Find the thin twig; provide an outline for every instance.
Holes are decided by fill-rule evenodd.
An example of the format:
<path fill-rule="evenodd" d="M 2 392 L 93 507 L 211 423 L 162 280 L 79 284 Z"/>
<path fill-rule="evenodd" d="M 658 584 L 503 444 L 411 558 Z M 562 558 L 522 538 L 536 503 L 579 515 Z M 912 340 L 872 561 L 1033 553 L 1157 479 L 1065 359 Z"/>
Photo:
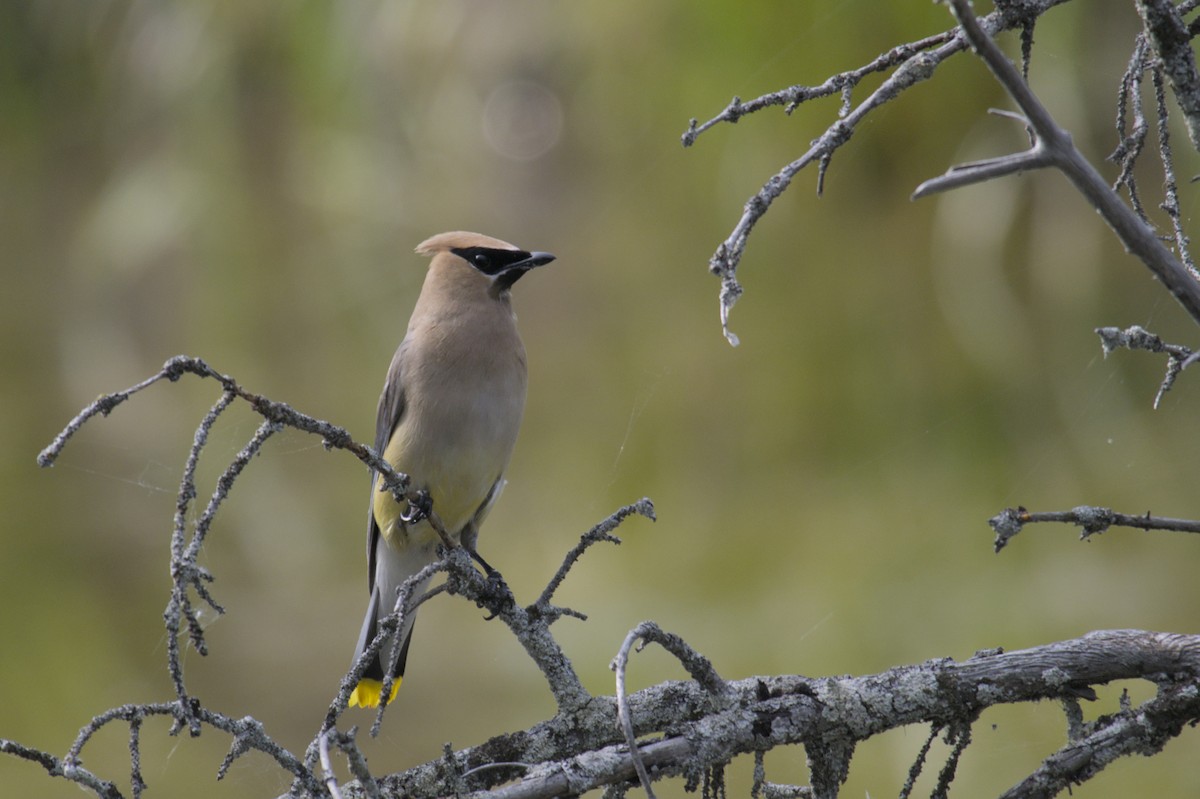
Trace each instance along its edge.
<path fill-rule="evenodd" d="M 628 697 L 625 684 L 625 679 L 629 655 L 634 645 L 641 637 L 640 630 L 649 623 L 645 622 L 627 634 L 611 666 L 615 673 L 615 689 L 618 711 L 618 720 L 639 780 L 649 799 L 655 799 L 650 777 L 640 752 L 628 704 Z"/>
<path fill-rule="evenodd" d="M 544 608 L 549 606 L 555 592 L 576 562 L 591 545 L 603 541 L 620 545 L 620 539 L 611 533 L 630 515 L 638 514 L 655 522 L 656 518 L 653 504 L 649 498 L 644 498 L 635 503 L 624 506 L 596 525 L 581 537 L 580 541 L 566 556 L 558 569 L 534 604 L 537 607 Z"/>
<path fill-rule="evenodd" d="M 1085 737 L 1069 742 L 1049 757 L 1030 775 L 1001 795 L 1001 799 L 1026 799 L 1055 796 L 1090 779 L 1118 758 L 1132 754 L 1151 756 L 1160 752 L 1167 742 L 1178 736 L 1187 723 L 1186 718 L 1200 712 L 1200 692 L 1193 681 L 1164 690 L 1135 710 L 1127 710 L 1096 723 L 1094 731 Z"/>
<path fill-rule="evenodd" d="M 814 86 L 796 85 L 744 102 L 736 95 L 724 110 L 716 116 L 701 124 L 693 118 L 682 137 L 683 147 L 691 147 L 702 133 L 723 122 L 734 124 L 744 116 L 774 106 L 784 106 L 786 114 L 790 114 L 802 103 L 837 94 L 843 97 L 842 116 L 849 111 L 852 90 L 868 75 L 894 68 L 912 59 L 915 55 L 945 43 L 956 36 L 953 29 L 917 41 L 900 45 L 879 56 L 867 64 L 832 76 L 821 84 Z"/>
<path fill-rule="evenodd" d="M 1095 331 L 1100 337 L 1105 358 L 1118 348 L 1136 349 L 1168 354 L 1168 361 L 1165 374 L 1153 403 L 1154 409 L 1158 408 L 1164 395 L 1172 388 L 1178 375 L 1196 361 L 1196 353 L 1186 346 L 1167 343 L 1158 336 L 1139 326 L 1135 325 L 1125 329 L 1114 327 L 1097 328 Z"/>
<path fill-rule="evenodd" d="M 1149 128 L 1144 112 L 1144 106 L 1141 94 L 1142 75 L 1146 68 L 1146 54 L 1149 46 L 1143 35 L 1139 35 L 1120 83 L 1117 100 L 1117 112 L 1116 127 L 1120 142 L 1108 160 L 1120 165 L 1120 172 L 1112 187 L 1117 192 L 1123 185 L 1128 191 L 1133 210 L 1146 224 L 1150 223 L 1138 191 L 1134 169 L 1143 150 Z M 1132 129 L 1128 128 L 1130 108 L 1132 107 Z"/>
<path fill-rule="evenodd" d="M 129 725 L 130 730 L 129 745 L 131 772 L 131 787 L 134 799 L 139 799 L 147 786 L 143 778 L 141 767 L 140 734 L 143 719 L 139 716 L 130 720 Z"/>
<path fill-rule="evenodd" d="M 385 488 L 392 492 L 398 501 L 416 500 L 418 496 L 408 494 L 410 479 L 396 470 L 371 448 L 354 440 L 344 428 L 312 417 L 295 410 L 286 404 L 274 401 L 245 389 L 232 378 L 216 371 L 201 359 L 180 355 L 168 360 L 158 374 L 128 389 L 100 397 L 81 411 L 38 456 L 38 464 L 44 467 L 52 466 L 68 440 L 90 419 L 98 414 L 106 415 L 132 395 L 164 379 L 174 382 L 185 374 L 214 379 L 221 383 L 224 389 L 249 403 L 252 409 L 266 420 L 322 437 L 325 447 L 346 450 L 383 477 Z"/>
<path fill-rule="evenodd" d="M 937 736 L 944 726 L 940 724 L 932 724 L 930 732 L 910 768 L 905 782 L 899 794 L 898 799 L 909 799 L 927 760 L 928 755 Z"/>
<path fill-rule="evenodd" d="M 1136 0 L 1135 4 L 1144 24 L 1145 32 L 1160 59 L 1185 119 L 1193 148 L 1200 149 L 1200 77 L 1191 43 L 1192 35 L 1183 21 L 1180 10 L 1169 0 Z"/>
<path fill-rule="evenodd" d="M 1031 512 L 1022 507 L 1004 509 L 988 521 L 996 534 L 994 549 L 997 553 L 1006 546 L 1010 539 L 1019 534 L 1026 524 L 1054 522 L 1075 524 L 1083 529 L 1081 540 L 1106 531 L 1112 527 L 1124 527 L 1148 531 L 1155 530 L 1175 532 L 1200 533 L 1200 521 L 1156 516 L 1149 513 L 1138 515 L 1119 513 L 1109 508 L 1093 506 L 1079 506 L 1068 511 Z"/>
<path fill-rule="evenodd" d="M 67 764 L 51 754 L 7 739 L 0 739 L 0 753 L 8 754 L 41 765 L 51 777 L 63 777 L 93 792 L 101 799 L 123 799 L 123 795 L 114 784 L 99 777 L 76 763 Z"/>
<path fill-rule="evenodd" d="M 616 656 L 610 665 L 616 676 L 616 695 L 618 711 L 618 720 L 625 736 L 640 781 L 650 799 L 654 797 L 650 779 L 639 752 L 625 688 L 625 678 L 629 656 L 636 643 L 638 651 L 647 643 L 657 643 L 677 658 L 693 678 L 720 702 L 729 696 L 729 687 L 719 676 L 708 659 L 699 654 L 680 637 L 665 631 L 652 621 L 643 621 L 627 634 Z"/>
<path fill-rule="evenodd" d="M 947 799 L 953 779 L 956 775 L 958 765 L 965 750 L 972 740 L 971 719 L 953 725 L 947 730 L 946 743 L 954 745 L 951 752 L 939 774 L 937 783 L 931 795 L 931 799 Z"/>
<path fill-rule="evenodd" d="M 1159 157 L 1164 176 L 1163 201 L 1160 206 L 1167 214 L 1171 221 L 1178 256 L 1188 270 L 1194 280 L 1200 281 L 1200 270 L 1197 269 L 1190 252 L 1190 241 L 1184 229 L 1183 215 L 1178 194 L 1178 183 L 1175 173 L 1173 156 L 1170 143 L 1169 118 L 1168 108 L 1165 98 L 1162 70 L 1154 69 L 1152 75 L 1156 103 L 1157 131 L 1159 142 Z"/>
<path fill-rule="evenodd" d="M 413 593 L 436 573 L 449 571 L 451 567 L 448 559 L 442 559 L 425 567 L 404 581 L 399 589 L 391 615 L 377 623 L 377 633 L 375 641 L 379 646 L 368 646 L 351 670 L 352 682 L 344 678 L 338 698 L 348 697 L 347 687 L 353 687 L 361 678 L 364 670 L 371 662 L 388 636 L 393 636 L 384 671 L 385 675 L 381 691 L 381 699 L 370 732 L 371 737 L 378 737 L 385 713 L 389 705 L 400 656 L 404 648 L 404 642 L 397 633 L 403 626 L 405 618 L 409 617 L 430 594 L 413 601 Z"/>
<path fill-rule="evenodd" d="M 322 779 L 327 788 L 332 799 L 343 799 L 336 775 L 333 770 L 332 762 L 330 758 L 328 744 L 328 731 L 323 731 L 319 737 L 320 762 L 322 767 Z"/>
<path fill-rule="evenodd" d="M 339 746 L 346 755 L 351 772 L 359 782 L 368 799 L 381 799 L 381 793 L 378 783 L 370 771 L 365 757 L 356 742 L 357 727 L 353 727 L 346 732 L 339 734 L 336 739 Z"/>

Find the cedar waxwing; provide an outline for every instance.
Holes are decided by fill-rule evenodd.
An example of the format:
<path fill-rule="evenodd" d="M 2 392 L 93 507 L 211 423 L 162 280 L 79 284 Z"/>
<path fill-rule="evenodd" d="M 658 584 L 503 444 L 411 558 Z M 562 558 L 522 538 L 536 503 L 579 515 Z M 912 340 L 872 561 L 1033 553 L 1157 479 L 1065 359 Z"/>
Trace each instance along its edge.
<path fill-rule="evenodd" d="M 403 339 L 392 360 L 378 405 L 375 449 L 393 468 L 412 477 L 412 489 L 425 492 L 449 536 L 474 553 L 479 526 L 504 487 L 503 473 L 509 461 L 522 418 L 527 384 L 526 356 L 510 303 L 511 286 L 528 271 L 555 260 L 553 254 L 525 251 L 501 240 L 469 232 L 451 232 L 433 236 L 415 250 L 433 258 Z M 355 661 L 376 636 L 378 621 L 393 611 L 402 582 L 435 560 L 440 539 L 420 510 L 398 503 L 372 471 L 368 542 L 370 601 L 357 646 Z M 385 668 L 394 644 L 389 638 L 354 690 L 348 704 L 372 708 L 380 703 Z M 404 672 L 415 614 L 408 613 L 398 634 L 402 644 L 389 703 L 394 698 Z"/>

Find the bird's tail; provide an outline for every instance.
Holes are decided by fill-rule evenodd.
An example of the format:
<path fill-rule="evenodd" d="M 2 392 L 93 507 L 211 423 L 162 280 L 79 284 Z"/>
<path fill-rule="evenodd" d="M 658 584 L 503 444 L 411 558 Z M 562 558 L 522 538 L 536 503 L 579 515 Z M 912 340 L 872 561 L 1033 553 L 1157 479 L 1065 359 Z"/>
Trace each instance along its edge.
<path fill-rule="evenodd" d="M 354 663 L 371 644 L 379 633 L 378 622 L 393 611 L 399 590 L 405 581 L 433 559 L 432 550 L 425 552 L 423 547 L 409 546 L 395 551 L 379 536 L 376 553 L 374 585 L 354 656 Z M 391 658 L 395 637 L 389 635 L 366 670 L 349 698 L 349 706 L 377 707 L 381 701 L 386 665 Z M 397 633 L 403 642 L 395 667 L 391 675 L 393 682 L 388 704 L 393 701 L 401 683 L 410 646 L 416 610 L 410 610 L 405 616 Z M 427 587 L 427 580 L 414 588 L 412 596 L 419 597 Z"/>
<path fill-rule="evenodd" d="M 349 707 L 377 708 L 381 700 L 385 675 L 384 664 L 391 654 L 391 639 L 388 640 L 365 671 L 349 698 Z M 378 632 L 377 625 L 380 615 L 379 591 L 373 592 L 354 658 L 355 662 L 375 638 Z M 408 628 L 393 677 L 393 681 L 388 703 L 394 701 L 402 680 L 412 635 L 412 624 L 407 623 Z"/>

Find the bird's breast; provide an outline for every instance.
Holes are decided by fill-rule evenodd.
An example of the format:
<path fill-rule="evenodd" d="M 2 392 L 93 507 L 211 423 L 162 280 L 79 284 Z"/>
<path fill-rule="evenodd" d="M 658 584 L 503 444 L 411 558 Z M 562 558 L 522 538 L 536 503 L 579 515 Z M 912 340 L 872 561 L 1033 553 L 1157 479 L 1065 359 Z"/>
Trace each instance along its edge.
<path fill-rule="evenodd" d="M 480 348 L 445 335 L 428 339 L 438 346 L 431 352 L 418 352 L 405 376 L 405 411 L 383 455 L 399 471 L 410 474 L 416 486 L 428 491 L 438 516 L 452 536 L 457 536 L 482 505 L 509 462 L 522 419 L 526 390 L 525 352 L 514 332 L 513 341 L 502 347 Z M 376 518 L 387 537 L 386 521 L 394 532 L 400 507 L 386 494 L 376 499 Z"/>

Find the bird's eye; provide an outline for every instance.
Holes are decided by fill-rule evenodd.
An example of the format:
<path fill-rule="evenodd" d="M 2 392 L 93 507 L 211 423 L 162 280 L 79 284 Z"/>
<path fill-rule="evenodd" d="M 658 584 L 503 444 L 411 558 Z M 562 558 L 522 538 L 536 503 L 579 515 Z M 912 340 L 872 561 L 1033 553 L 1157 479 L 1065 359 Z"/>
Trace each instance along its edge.
<path fill-rule="evenodd" d="M 484 253 L 476 253 L 473 257 L 473 261 L 476 267 L 482 269 L 486 269 L 490 264 L 490 260 L 488 255 Z"/>

